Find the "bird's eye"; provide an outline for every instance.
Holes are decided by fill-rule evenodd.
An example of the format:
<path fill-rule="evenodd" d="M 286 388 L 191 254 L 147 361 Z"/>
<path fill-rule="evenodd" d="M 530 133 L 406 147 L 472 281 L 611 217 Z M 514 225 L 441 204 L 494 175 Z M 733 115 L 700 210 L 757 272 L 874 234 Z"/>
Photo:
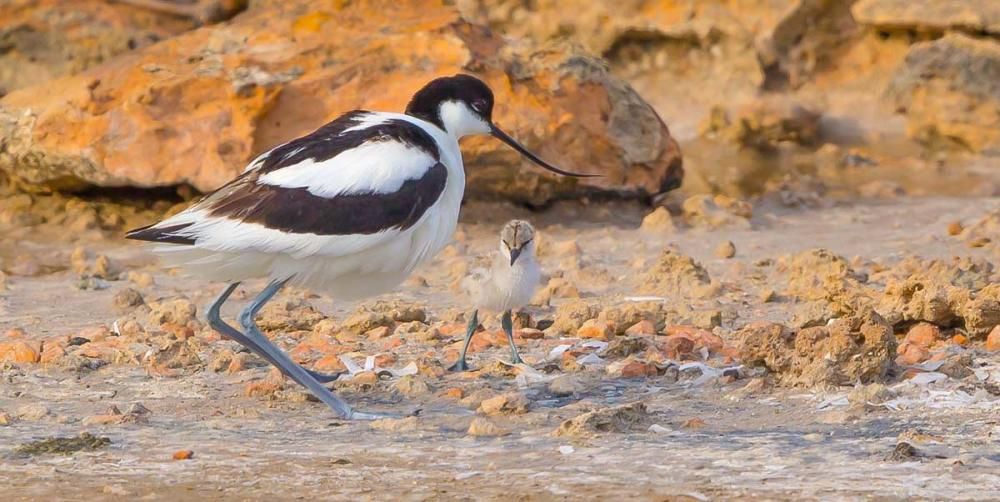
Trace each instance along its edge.
<path fill-rule="evenodd" d="M 480 112 L 486 111 L 485 110 L 486 106 L 486 102 L 483 100 L 477 100 L 472 103 L 472 107 L 475 111 Z"/>

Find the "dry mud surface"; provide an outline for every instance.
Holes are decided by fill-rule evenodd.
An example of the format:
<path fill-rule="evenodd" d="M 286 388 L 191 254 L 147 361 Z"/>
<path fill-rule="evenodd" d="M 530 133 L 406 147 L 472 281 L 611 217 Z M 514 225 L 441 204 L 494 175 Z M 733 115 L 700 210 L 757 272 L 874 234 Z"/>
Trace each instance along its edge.
<path fill-rule="evenodd" d="M 753 210 L 730 204 L 684 204 L 641 223 L 647 209 L 629 205 L 559 206 L 542 213 L 480 203 L 465 208 L 457 241 L 393 295 L 361 304 L 341 304 L 301 291 L 284 291 L 260 318 L 263 329 L 302 362 L 329 371 L 343 368 L 342 355 L 361 367 L 370 355 L 383 374 L 361 371 L 332 385 L 359 408 L 402 413 L 420 409 L 418 417 L 377 422 L 343 422 L 253 357 L 204 327 L 202 312 L 221 287 L 159 268 L 144 247 L 91 232 L 73 232 L 41 220 L 9 232 L 0 249 L 7 280 L 0 299 L 1 352 L 0 382 L 0 499 L 364 499 L 571 499 L 587 497 L 696 500 L 760 497 L 771 499 L 988 499 L 1000 497 L 1000 352 L 987 350 L 988 284 L 994 283 L 996 228 L 980 221 L 1000 208 L 1000 199 L 928 199 L 826 204 L 819 208 L 789 208 L 761 201 Z M 488 316 L 469 360 L 477 371 L 460 375 L 442 371 L 454 360 L 462 333 L 464 307 L 452 288 L 474 256 L 492 249 L 501 223 L 514 216 L 530 218 L 539 227 L 541 263 L 553 280 L 526 322 L 543 330 L 519 330 L 521 354 L 532 367 L 510 368 L 496 318 Z M 928 279 L 919 291 L 941 286 L 945 299 L 926 344 L 915 331 L 926 312 L 887 293 L 891 283 L 943 267 L 955 291 Z M 848 341 L 817 355 L 798 345 L 787 354 L 750 353 L 742 342 L 765 322 L 782 323 L 775 333 Z M 32 443 L 44 439 L 77 437 L 84 432 L 94 435 L 72 443 Z M 255 281 L 240 288 L 239 301 L 263 286 Z M 154 214 L 128 214 L 128 224 L 151 220 Z"/>

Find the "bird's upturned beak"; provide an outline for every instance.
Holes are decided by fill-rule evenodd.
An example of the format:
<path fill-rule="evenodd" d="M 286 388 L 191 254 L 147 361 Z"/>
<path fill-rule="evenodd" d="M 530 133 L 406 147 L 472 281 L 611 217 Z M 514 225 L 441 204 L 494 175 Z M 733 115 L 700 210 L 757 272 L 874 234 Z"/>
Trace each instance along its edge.
<path fill-rule="evenodd" d="M 521 253 L 521 249 L 519 248 L 512 248 L 510 251 L 510 256 L 511 258 L 510 265 L 513 266 L 517 259 L 520 255 Z"/>
<path fill-rule="evenodd" d="M 518 142 L 500 129 L 495 125 L 490 123 L 491 134 L 495 137 L 508 145 L 538 165 L 548 170 L 565 176 L 578 177 L 598 177 L 601 175 L 576 173 L 563 170 L 552 165 L 546 162 L 528 150 Z"/>

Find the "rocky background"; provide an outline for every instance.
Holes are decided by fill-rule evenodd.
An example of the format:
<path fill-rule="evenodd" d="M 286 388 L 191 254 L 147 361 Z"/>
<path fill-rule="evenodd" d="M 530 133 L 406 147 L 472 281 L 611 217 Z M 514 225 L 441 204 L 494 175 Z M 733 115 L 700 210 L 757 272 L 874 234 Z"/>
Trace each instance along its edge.
<path fill-rule="evenodd" d="M 368 0 L 7 0 L 0 10 L 0 497 L 76 493 L 88 498 L 140 497 L 327 498 L 583 498 L 780 499 L 879 498 L 978 499 L 999 483 L 1000 396 L 1000 3 L 988 0 L 457 0 L 453 2 Z M 142 246 L 121 240 L 122 232 L 175 212 L 236 174 L 257 153 L 354 108 L 400 110 L 414 90 L 433 77 L 460 72 L 481 74 L 497 92 L 496 121 L 543 156 L 564 168 L 605 175 L 583 180 L 556 178 L 533 167 L 496 141 L 474 137 L 464 142 L 469 196 L 453 243 L 391 295 L 347 305 L 309 291 L 285 290 L 260 314 L 261 329 L 303 366 L 348 373 L 332 385 L 351 402 L 381 411 L 425 410 L 420 416 L 366 423 L 336 421 L 306 393 L 205 324 L 202 313 L 220 287 L 160 266 Z M 460 350 L 468 306 L 457 287 L 480 255 L 495 248 L 498 228 L 513 216 L 535 222 L 544 283 L 517 321 L 515 340 L 528 365 L 510 366 L 497 319 L 487 318 L 470 351 L 471 373 L 446 372 Z M 249 281 L 233 295 L 238 304 L 263 286 Z"/>
<path fill-rule="evenodd" d="M 401 109 L 413 90 L 434 76 L 464 71 L 483 75 L 497 90 L 499 121 L 550 160 L 606 176 L 595 180 L 558 180 L 529 168 L 512 152 L 485 138 L 468 142 L 469 196 L 510 199 L 535 205 L 599 193 L 633 197 L 656 196 L 683 184 L 684 193 L 721 193 L 743 197 L 787 190 L 872 196 L 915 194 L 993 193 L 1000 146 L 1000 6 L 991 1 L 801 0 L 744 2 L 636 0 L 622 2 L 494 0 L 424 1 L 182 1 L 14 0 L 0 6 L 0 169 L 23 190 L 84 190 L 94 187 L 191 187 L 203 193 L 227 180 L 258 152 L 310 130 L 349 108 Z"/>

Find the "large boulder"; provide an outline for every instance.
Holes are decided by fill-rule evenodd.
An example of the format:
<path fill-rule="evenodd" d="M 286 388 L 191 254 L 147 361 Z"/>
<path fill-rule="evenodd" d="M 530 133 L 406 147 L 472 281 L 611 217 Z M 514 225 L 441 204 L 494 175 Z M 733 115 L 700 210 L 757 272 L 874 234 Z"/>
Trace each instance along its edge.
<path fill-rule="evenodd" d="M 0 96 L 19 88 L 35 85 L 60 76 L 72 74 L 101 63 L 122 53 L 157 42 L 193 27 L 190 21 L 121 3 L 102 0 L 6 0 L 0 3 Z"/>
<path fill-rule="evenodd" d="M 853 16 L 859 23 L 885 30 L 898 30 L 903 29 L 929 33 L 938 33 L 946 31 L 966 31 L 972 33 L 987 33 L 1000 36 L 1000 3 L 995 0 L 860 0 L 852 6 Z"/>
<path fill-rule="evenodd" d="M 943 142 L 955 144 L 973 151 L 1000 151 L 1000 42 L 990 39 L 979 39 L 960 34 L 950 34 L 931 42 L 919 43 L 912 46 L 901 68 L 890 83 L 888 95 L 907 117 L 909 134 L 920 140 L 933 144 Z"/>
<path fill-rule="evenodd" d="M 535 204 L 602 191 L 638 195 L 659 193 L 679 185 L 682 174 L 680 149 L 659 117 L 627 84 L 611 76 L 601 61 L 572 45 L 536 46 L 528 42 L 508 41 L 479 26 L 463 21 L 456 9 L 441 2 L 374 0 L 324 3 L 297 0 L 285 2 L 263 2 L 229 22 L 195 30 L 123 56 L 97 68 L 12 93 L 0 100 L 0 167 L 25 186 L 62 189 L 102 186 L 150 187 L 189 184 L 202 191 L 214 189 L 238 173 L 255 154 L 311 130 L 342 113 L 355 108 L 402 110 L 413 92 L 432 78 L 462 72 L 478 73 L 496 92 L 495 121 L 543 157 L 567 169 L 602 174 L 603 178 L 569 179 L 543 172 L 494 139 L 476 138 L 465 143 L 470 195 L 497 196 Z"/>

